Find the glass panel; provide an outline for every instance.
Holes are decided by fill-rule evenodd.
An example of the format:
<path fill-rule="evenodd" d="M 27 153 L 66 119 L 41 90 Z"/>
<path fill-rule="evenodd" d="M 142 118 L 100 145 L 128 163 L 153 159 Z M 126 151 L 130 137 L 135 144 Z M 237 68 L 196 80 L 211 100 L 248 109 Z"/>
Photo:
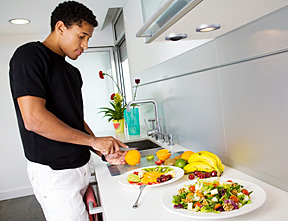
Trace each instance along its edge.
<path fill-rule="evenodd" d="M 146 37 L 145 42 L 150 43 L 163 32 L 167 29 L 188 12 L 198 5 L 198 4 L 204 0 L 167 0 L 159 1 L 158 7 L 153 8 L 152 5 L 151 0 L 142 0 L 142 11 L 144 23 L 140 30 L 136 34 L 137 37 Z M 146 16 L 151 15 L 148 17 Z"/>
<path fill-rule="evenodd" d="M 124 33 L 124 25 L 123 14 L 122 11 L 116 22 L 114 26 L 115 34 L 115 40 L 117 41 L 123 37 Z"/>
<path fill-rule="evenodd" d="M 98 114 L 99 107 L 108 107 L 111 105 L 109 103 L 111 94 L 114 93 L 114 85 L 111 79 L 106 76 L 105 75 L 104 80 L 99 78 L 99 71 L 101 70 L 105 73 L 112 75 L 114 72 L 114 67 L 113 69 L 114 61 L 111 66 L 111 56 L 112 50 L 108 49 L 103 49 L 101 52 L 101 49 L 89 49 L 84 53 L 75 61 L 68 61 L 73 65 L 77 67 L 80 71 L 82 76 L 83 82 L 82 92 L 83 96 L 84 108 L 84 116 L 85 120 L 90 127 L 94 133 L 106 131 L 114 130 L 112 122 L 108 123 L 107 118 L 102 118 L 104 114 Z"/>
<path fill-rule="evenodd" d="M 161 4 L 164 0 L 141 0 L 141 5 L 142 9 L 143 19 L 144 23 L 148 20 Z"/>

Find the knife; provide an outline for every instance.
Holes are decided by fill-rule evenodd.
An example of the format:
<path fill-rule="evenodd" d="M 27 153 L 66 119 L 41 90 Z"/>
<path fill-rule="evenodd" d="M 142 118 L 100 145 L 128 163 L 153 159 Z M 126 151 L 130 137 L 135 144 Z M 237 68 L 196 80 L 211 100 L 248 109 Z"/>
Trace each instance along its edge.
<path fill-rule="evenodd" d="M 129 148 L 120 147 L 120 151 L 125 151 L 136 150 L 138 149 L 133 147 L 131 148 L 127 147 Z"/>

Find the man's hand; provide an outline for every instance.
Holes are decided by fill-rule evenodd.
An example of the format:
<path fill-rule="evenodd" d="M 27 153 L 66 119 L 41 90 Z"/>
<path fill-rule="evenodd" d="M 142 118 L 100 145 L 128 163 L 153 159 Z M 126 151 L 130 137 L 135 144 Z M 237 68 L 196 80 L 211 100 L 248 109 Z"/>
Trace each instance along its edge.
<path fill-rule="evenodd" d="M 94 147 L 92 148 L 99 151 L 103 154 L 106 155 L 113 154 L 120 151 L 120 147 L 128 148 L 129 147 L 120 141 L 111 136 L 108 137 L 95 137 L 93 144 L 90 146 Z"/>
<path fill-rule="evenodd" d="M 119 165 L 119 164 L 121 165 L 126 164 L 125 157 L 125 156 L 127 152 L 128 151 L 117 151 L 119 152 L 114 152 L 116 153 L 106 155 L 105 158 L 107 162 L 113 165 Z"/>

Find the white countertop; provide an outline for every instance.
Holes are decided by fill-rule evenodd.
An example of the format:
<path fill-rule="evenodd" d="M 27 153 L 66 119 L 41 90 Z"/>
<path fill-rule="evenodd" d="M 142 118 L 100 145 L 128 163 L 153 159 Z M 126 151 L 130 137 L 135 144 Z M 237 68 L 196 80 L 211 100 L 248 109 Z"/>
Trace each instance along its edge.
<path fill-rule="evenodd" d="M 188 181 L 188 175 L 184 175 L 181 179 L 173 183 L 157 187 L 149 188 L 144 189 L 139 202 L 139 207 L 133 210 L 132 206 L 138 197 L 139 189 L 134 187 L 127 187 L 120 184 L 118 180 L 120 176 L 111 176 L 106 163 L 101 160 L 97 155 L 92 154 L 93 161 L 100 194 L 101 205 L 103 209 L 103 216 L 104 220 L 113 221 L 123 220 L 128 221 L 136 221 L 159 220 L 172 221 L 179 220 L 183 221 L 192 219 L 181 216 L 175 214 L 165 209 L 161 204 L 161 199 L 164 192 L 168 189 L 174 186 Z M 232 178 L 247 181 L 255 184 L 263 188 L 267 195 L 267 199 L 263 206 L 253 212 L 237 217 L 224 219 L 227 220 L 239 221 L 256 220 L 266 221 L 277 220 L 283 220 L 287 215 L 286 211 L 288 207 L 288 193 L 257 179 L 225 165 L 225 170 L 221 177 L 224 178 Z M 187 150 L 183 147 L 176 145 L 170 147 L 160 143 L 161 146 L 172 151 L 178 151 Z M 125 135 L 121 134 L 116 136 L 120 139 L 126 140 Z M 144 136 L 134 136 L 135 140 Z M 199 219 L 194 219 L 192 220 L 201 220 Z"/>

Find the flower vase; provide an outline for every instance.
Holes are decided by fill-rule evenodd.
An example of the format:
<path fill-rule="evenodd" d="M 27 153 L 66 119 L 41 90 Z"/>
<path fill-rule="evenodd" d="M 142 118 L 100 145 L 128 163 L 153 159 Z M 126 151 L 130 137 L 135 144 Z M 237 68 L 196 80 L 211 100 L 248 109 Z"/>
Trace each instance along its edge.
<path fill-rule="evenodd" d="M 131 109 L 130 107 L 130 112 L 127 112 L 125 108 L 124 113 L 124 117 L 127 124 L 128 130 L 129 135 L 140 135 L 140 127 L 139 112 L 139 108 L 137 107 L 132 107 Z"/>
<path fill-rule="evenodd" d="M 124 131 L 124 119 L 119 119 L 121 120 L 113 120 L 113 125 L 116 133 L 123 133 Z"/>

